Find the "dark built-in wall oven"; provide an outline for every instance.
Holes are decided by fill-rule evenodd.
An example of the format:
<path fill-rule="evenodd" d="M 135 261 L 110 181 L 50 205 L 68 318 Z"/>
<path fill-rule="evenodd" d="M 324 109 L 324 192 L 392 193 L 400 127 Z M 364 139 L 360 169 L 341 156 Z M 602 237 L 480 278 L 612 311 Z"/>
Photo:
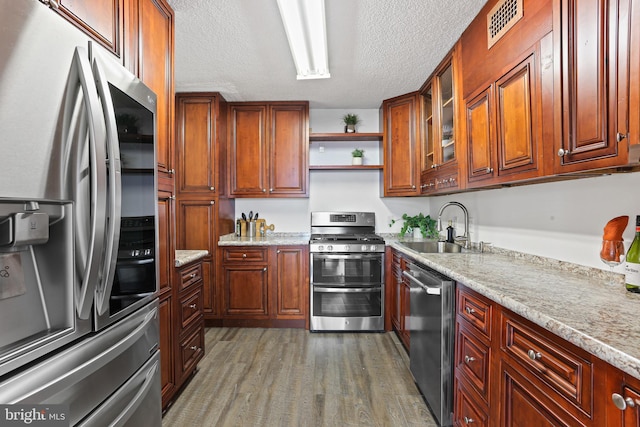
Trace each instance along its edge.
<path fill-rule="evenodd" d="M 311 218 L 310 261 L 310 331 L 384 331 L 384 260 L 385 244 L 383 239 L 375 233 L 375 214 L 368 212 L 312 212 Z"/>

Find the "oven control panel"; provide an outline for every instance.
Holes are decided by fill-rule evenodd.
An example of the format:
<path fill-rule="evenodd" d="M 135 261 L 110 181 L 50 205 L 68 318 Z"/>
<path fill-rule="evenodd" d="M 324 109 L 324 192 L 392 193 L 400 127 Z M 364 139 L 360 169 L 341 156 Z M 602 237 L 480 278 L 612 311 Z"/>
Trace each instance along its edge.
<path fill-rule="evenodd" d="M 385 244 L 360 243 L 348 244 L 335 244 L 313 243 L 310 246 L 310 252 L 343 253 L 364 253 L 368 252 L 372 253 L 385 252 Z"/>

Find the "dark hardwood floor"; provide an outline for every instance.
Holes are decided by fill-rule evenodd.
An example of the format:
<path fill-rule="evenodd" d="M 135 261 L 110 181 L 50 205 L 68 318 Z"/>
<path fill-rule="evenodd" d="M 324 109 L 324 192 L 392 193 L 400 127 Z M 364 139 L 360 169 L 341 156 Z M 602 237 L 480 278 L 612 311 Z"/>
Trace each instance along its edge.
<path fill-rule="evenodd" d="M 199 364 L 199 370 L 164 416 L 163 427 L 186 426 L 405 426 L 436 426 L 414 383 L 408 368 L 408 357 L 393 333 L 312 333 L 301 329 L 209 328 L 206 333 L 206 356 Z"/>

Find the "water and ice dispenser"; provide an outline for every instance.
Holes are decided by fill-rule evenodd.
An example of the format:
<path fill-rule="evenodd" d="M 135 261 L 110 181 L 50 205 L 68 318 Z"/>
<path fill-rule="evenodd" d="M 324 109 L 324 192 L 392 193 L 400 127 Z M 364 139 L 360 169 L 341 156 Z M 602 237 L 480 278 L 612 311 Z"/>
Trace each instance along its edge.
<path fill-rule="evenodd" d="M 61 201 L 39 201 L 0 199 L 0 365 L 38 345 L 42 345 L 60 335 L 72 333 L 77 326 L 74 312 L 72 203 Z"/>

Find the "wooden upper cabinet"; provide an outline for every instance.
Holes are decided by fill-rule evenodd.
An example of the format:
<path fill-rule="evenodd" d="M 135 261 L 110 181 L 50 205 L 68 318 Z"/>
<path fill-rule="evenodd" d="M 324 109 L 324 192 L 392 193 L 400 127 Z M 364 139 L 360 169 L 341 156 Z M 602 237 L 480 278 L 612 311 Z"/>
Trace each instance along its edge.
<path fill-rule="evenodd" d="M 308 193 L 308 102 L 276 102 L 274 103 L 230 103 L 228 132 L 229 150 L 229 195 L 237 197 L 306 197 Z"/>
<path fill-rule="evenodd" d="M 593 169 L 619 165 L 627 162 L 628 147 L 627 137 L 629 33 L 629 0 L 618 1 L 604 0 L 562 0 L 559 14 L 560 18 L 561 70 L 562 81 L 555 86 L 561 97 L 562 112 L 557 114 L 558 138 L 556 147 L 555 172 L 560 173 Z M 630 56 L 637 61 L 637 51 Z"/>
<path fill-rule="evenodd" d="M 419 184 L 420 180 L 420 153 L 418 121 L 420 108 L 418 92 L 414 92 L 409 94 L 383 101 L 383 133 L 384 169 L 383 174 L 384 186 L 383 191 L 385 196 L 408 196 L 420 194 Z"/>
<path fill-rule="evenodd" d="M 279 103 L 270 105 L 269 112 L 270 121 L 269 132 L 269 167 L 268 178 L 270 195 L 281 197 L 289 196 L 298 197 L 308 195 L 308 180 L 309 176 L 308 169 L 309 146 L 308 133 L 309 124 L 308 120 L 309 112 L 308 102 L 302 103 Z"/>
<path fill-rule="evenodd" d="M 225 159 L 224 144 L 223 138 L 226 138 L 226 101 L 218 94 L 177 94 L 176 99 L 176 174 L 178 190 L 181 194 L 194 193 L 213 195 L 219 195 L 224 192 L 224 185 L 220 183 Z"/>
<path fill-rule="evenodd" d="M 461 148 L 462 130 L 459 118 L 461 117 L 460 74 L 460 52 L 459 43 L 443 61 L 421 89 L 422 108 L 421 133 L 422 150 L 421 173 L 421 190 L 422 194 L 457 191 L 463 188 L 458 171 Z"/>
<path fill-rule="evenodd" d="M 124 34 L 123 29 L 123 20 L 124 0 L 58 0 L 57 7 L 52 8 L 58 13 L 86 33 L 120 59 L 122 55 L 122 47 Z"/>
<path fill-rule="evenodd" d="M 640 15 L 640 7 L 637 6 L 632 8 L 626 7 L 621 13 L 628 13 L 630 18 L 629 23 L 629 30 L 630 28 L 628 51 L 629 65 L 629 119 L 628 138 L 629 144 L 636 145 L 640 144 L 640 53 Z M 619 3 L 622 5 L 630 4 L 630 0 L 629 3 L 623 2 Z"/>
<path fill-rule="evenodd" d="M 156 148 L 158 171 L 170 175 L 174 174 L 173 155 L 174 90 L 173 65 L 174 39 L 174 13 L 165 0 L 130 0 L 132 22 L 136 37 L 132 37 L 130 41 L 132 51 L 137 52 L 130 67 L 139 77 L 157 95 L 156 128 Z"/>
<path fill-rule="evenodd" d="M 267 185 L 265 180 L 267 168 L 267 149 L 266 134 L 267 106 L 263 104 L 230 104 L 229 124 L 228 128 L 229 134 L 229 160 L 230 182 L 229 194 L 233 196 L 253 195 L 262 194 L 266 197 Z"/>

